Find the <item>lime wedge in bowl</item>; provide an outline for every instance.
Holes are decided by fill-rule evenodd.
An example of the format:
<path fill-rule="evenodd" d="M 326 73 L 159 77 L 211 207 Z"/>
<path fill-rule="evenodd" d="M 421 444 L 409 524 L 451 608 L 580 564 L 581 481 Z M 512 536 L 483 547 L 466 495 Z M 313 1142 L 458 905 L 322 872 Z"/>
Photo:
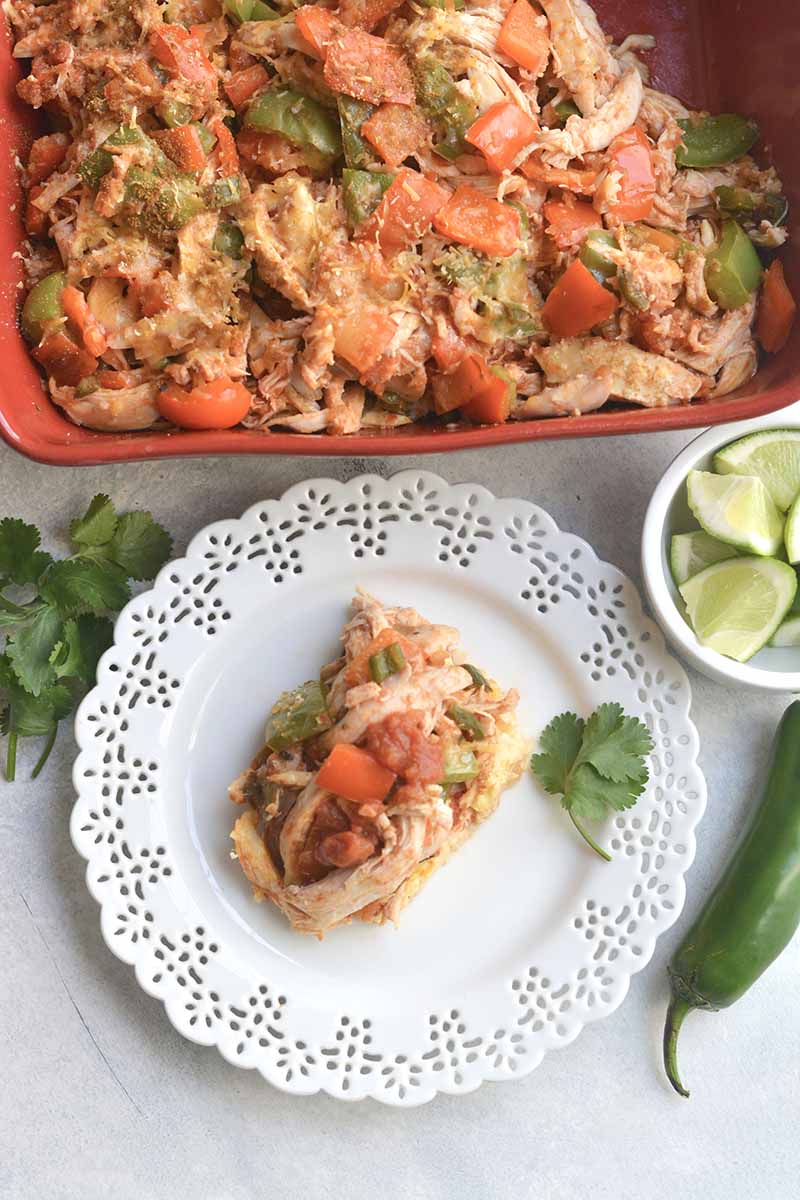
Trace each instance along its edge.
<path fill-rule="evenodd" d="M 717 473 L 756 476 L 765 484 L 778 508 L 787 511 L 800 494 L 800 429 L 777 429 L 759 432 L 748 435 L 719 451 L 714 458 L 714 468 Z"/>
<path fill-rule="evenodd" d="M 703 530 L 674 535 L 671 540 L 670 551 L 670 567 L 673 578 L 678 587 L 711 564 L 738 556 L 736 548 L 711 536 Z"/>
<path fill-rule="evenodd" d="M 800 496 L 798 496 L 789 511 L 787 516 L 784 536 L 787 555 L 789 562 L 793 564 L 800 564 Z"/>
<path fill-rule="evenodd" d="M 693 469 L 686 480 L 689 506 L 702 528 L 711 536 L 749 553 L 772 557 L 781 550 L 783 542 L 784 520 L 761 478 L 737 475 L 722 476 Z"/>
<path fill-rule="evenodd" d="M 713 564 L 680 587 L 695 634 L 703 645 L 739 662 L 746 662 L 771 639 L 781 625 L 795 600 L 798 584 L 796 573 L 789 565 L 772 558 L 754 557 L 737 558 Z"/>
<path fill-rule="evenodd" d="M 800 647 L 800 587 L 791 608 L 784 620 L 770 641 L 771 646 L 783 648 Z"/>

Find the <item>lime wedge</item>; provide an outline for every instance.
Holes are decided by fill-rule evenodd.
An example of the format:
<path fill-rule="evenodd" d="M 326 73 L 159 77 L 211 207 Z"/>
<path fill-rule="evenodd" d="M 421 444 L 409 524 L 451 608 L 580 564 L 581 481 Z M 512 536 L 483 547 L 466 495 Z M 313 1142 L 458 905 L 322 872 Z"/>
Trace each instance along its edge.
<path fill-rule="evenodd" d="M 795 564 L 800 564 L 800 495 L 790 509 L 787 517 L 784 535 L 787 556 L 790 563 Z"/>
<path fill-rule="evenodd" d="M 673 577 L 678 587 L 707 567 L 717 562 L 729 559 L 737 555 L 737 550 L 732 546 L 713 537 L 705 531 L 701 530 L 672 536 L 670 553 L 670 566 Z"/>
<path fill-rule="evenodd" d="M 770 645 L 777 647 L 793 647 L 800 646 L 800 588 L 799 588 L 790 610 L 782 623 L 770 641 Z"/>
<path fill-rule="evenodd" d="M 747 552 L 772 557 L 782 548 L 784 519 L 776 507 L 765 485 L 760 478 L 736 475 L 722 476 L 700 471 L 690 471 L 687 481 L 689 507 L 703 529 L 714 537 Z"/>
<path fill-rule="evenodd" d="M 797 593 L 797 577 L 791 566 L 771 558 L 749 557 L 733 559 L 712 565 L 687 582 L 680 588 L 695 633 L 702 644 L 739 662 L 746 662 L 772 638 L 788 613 Z"/>
<path fill-rule="evenodd" d="M 786 512 L 800 494 L 800 429 L 777 429 L 751 434 L 733 443 L 717 453 L 714 459 L 714 469 L 720 474 L 729 474 L 757 476 L 764 482 L 778 508 Z"/>

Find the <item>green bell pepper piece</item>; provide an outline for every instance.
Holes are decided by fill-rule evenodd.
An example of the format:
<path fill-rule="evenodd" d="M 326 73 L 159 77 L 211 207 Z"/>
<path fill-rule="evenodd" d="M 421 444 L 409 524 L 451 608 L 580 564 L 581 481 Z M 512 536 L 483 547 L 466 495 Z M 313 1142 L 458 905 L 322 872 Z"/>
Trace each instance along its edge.
<path fill-rule="evenodd" d="M 199 122 L 192 122 L 193 126 L 196 130 L 202 147 L 205 153 L 208 155 L 216 144 L 217 139 L 206 126 Z"/>
<path fill-rule="evenodd" d="M 274 751 L 280 751 L 316 736 L 331 726 L 332 722 L 328 712 L 323 691 L 318 680 L 311 680 L 293 690 L 284 692 L 273 707 L 267 722 L 265 742 Z"/>
<path fill-rule="evenodd" d="M 137 165 L 132 165 L 125 176 L 124 201 L 130 210 L 129 217 L 133 225 L 146 233 L 157 236 L 169 230 L 177 230 L 206 208 L 200 196 L 182 178 L 164 179 Z"/>
<path fill-rule="evenodd" d="M 448 716 L 462 731 L 469 740 L 484 740 L 486 736 L 485 730 L 476 716 L 470 711 L 459 705 L 452 705 L 447 711 Z M 507 374 L 500 368 L 491 368 L 494 374 L 511 382 Z"/>
<path fill-rule="evenodd" d="M 384 193 L 393 182 L 394 176 L 388 173 L 367 171 L 345 168 L 342 172 L 344 207 L 351 227 L 355 229 L 372 214 L 377 207 Z"/>
<path fill-rule="evenodd" d="M 479 771 L 478 759 L 473 751 L 467 747 L 448 745 L 444 757 L 444 775 L 441 782 L 445 785 L 469 782 L 477 776 Z"/>
<path fill-rule="evenodd" d="M 723 225 L 722 236 L 718 246 L 707 255 L 705 278 L 709 294 L 723 310 L 729 310 L 743 307 L 760 285 L 763 267 L 751 240 L 743 228 L 735 220 L 728 220 Z"/>
<path fill-rule="evenodd" d="M 554 112 L 558 118 L 559 125 L 563 127 L 571 116 L 581 116 L 581 112 L 576 103 L 572 99 L 567 99 L 562 101 L 553 107 Z"/>
<path fill-rule="evenodd" d="M 93 393 L 99 389 L 99 385 L 97 379 L 93 376 L 88 376 L 79 382 L 75 389 L 75 394 L 76 398 L 83 398 Z"/>
<path fill-rule="evenodd" d="M 265 20 L 272 21 L 281 19 L 281 14 L 261 0 L 254 0 L 251 11 L 250 18 L 251 21 L 260 21 Z"/>
<path fill-rule="evenodd" d="M 85 184 L 94 189 L 98 188 L 103 177 L 113 168 L 113 155 L 106 147 L 142 146 L 147 149 L 151 170 L 161 176 L 168 177 L 177 174 L 176 167 L 154 142 L 136 125 L 121 126 L 113 133 L 78 166 L 78 173 Z"/>
<path fill-rule="evenodd" d="M 580 260 L 586 268 L 592 272 L 601 283 L 617 275 L 617 266 L 605 255 L 604 251 L 610 249 L 618 249 L 618 242 L 612 233 L 606 230 L 590 230 L 585 239 L 579 255 Z"/>
<path fill-rule="evenodd" d="M 233 175 L 213 182 L 206 190 L 206 206 L 211 209 L 223 208 L 238 203 L 241 198 L 241 179 L 239 175 Z"/>
<path fill-rule="evenodd" d="M 414 77 L 418 102 L 437 127 L 437 138 L 434 142 L 433 148 L 437 154 L 449 160 L 455 159 L 468 148 L 464 137 L 477 116 L 477 106 L 456 88 L 454 80 L 448 71 L 429 54 L 418 59 L 414 65 Z"/>
<path fill-rule="evenodd" d="M 399 643 L 394 643 L 389 646 L 380 650 L 369 658 L 369 668 L 371 679 L 376 683 L 380 684 L 391 675 L 403 670 L 406 665 L 406 660 L 402 648 Z"/>
<path fill-rule="evenodd" d="M 340 94 L 337 99 L 341 130 L 341 137 L 345 161 L 348 168 L 366 168 L 377 158 L 372 146 L 360 135 L 360 129 L 363 124 L 375 111 L 375 107 L 363 101 Z"/>
<path fill-rule="evenodd" d="M 331 162 L 342 154 L 342 146 L 339 124 L 335 117 L 316 100 L 296 90 L 283 87 L 274 87 L 258 95 L 248 107 L 244 122 L 247 127 L 267 132 L 279 133 L 295 146 L 314 149 Z"/>
<path fill-rule="evenodd" d="M 683 132 L 683 141 L 676 151 L 676 162 L 679 167 L 706 168 L 724 165 L 743 157 L 752 147 L 759 138 L 759 128 L 756 122 L 736 114 L 724 114 L 716 116 L 708 116 L 695 120 L 689 119 L 677 121 Z"/>
<path fill-rule="evenodd" d="M 157 111 L 160 117 L 169 128 L 173 128 L 190 123 L 192 116 L 192 110 L 190 106 L 177 100 L 169 99 L 164 101 L 158 106 Z"/>
<path fill-rule="evenodd" d="M 22 310 L 21 321 L 24 332 L 31 341 L 38 344 L 42 337 L 46 325 L 64 316 L 61 301 L 61 293 L 67 282 L 65 273 L 60 271 L 50 274 L 41 280 L 32 288 L 27 297 Z"/>
<path fill-rule="evenodd" d="M 774 226 L 783 226 L 787 220 L 789 208 L 788 200 L 783 194 L 775 192 L 759 193 L 743 188 L 728 186 L 719 186 L 714 189 L 715 199 L 720 210 L 729 215 L 757 226 L 763 221 L 767 221 Z"/>
<path fill-rule="evenodd" d="M 219 224 L 214 238 L 213 247 L 217 251 L 237 260 L 241 259 L 244 242 L 244 237 L 238 226 L 233 222 L 223 222 Z"/>

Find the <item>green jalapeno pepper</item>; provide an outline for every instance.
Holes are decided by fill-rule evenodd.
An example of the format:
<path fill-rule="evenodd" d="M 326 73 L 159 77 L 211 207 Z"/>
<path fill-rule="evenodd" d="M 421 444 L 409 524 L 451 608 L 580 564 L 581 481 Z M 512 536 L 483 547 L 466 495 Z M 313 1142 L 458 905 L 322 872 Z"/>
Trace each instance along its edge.
<path fill-rule="evenodd" d="M 613 234 L 605 230 L 590 230 L 585 239 L 579 255 L 581 261 L 586 268 L 592 272 L 601 283 L 617 275 L 617 265 L 605 256 L 604 251 L 610 249 L 618 249 L 618 243 Z"/>
<path fill-rule="evenodd" d="M 375 161 L 376 156 L 372 147 L 360 134 L 361 125 L 375 112 L 375 106 L 354 98 L 339 94 L 337 100 L 341 130 L 341 137 L 344 156 L 347 167 L 364 169 Z"/>
<path fill-rule="evenodd" d="M 469 148 L 465 140 L 466 133 L 477 117 L 477 106 L 458 90 L 450 73 L 430 55 L 418 58 L 414 66 L 414 79 L 419 104 L 435 124 L 437 135 L 432 148 L 436 153 L 449 160 L 455 159 Z"/>
<path fill-rule="evenodd" d="M 752 147 L 759 138 L 759 127 L 755 122 L 736 114 L 724 114 L 693 119 L 679 120 L 678 124 L 683 132 L 683 142 L 676 149 L 676 162 L 679 167 L 708 168 L 724 165 L 743 157 Z"/>
<path fill-rule="evenodd" d="M 342 172 L 344 207 L 351 227 L 356 228 L 372 214 L 379 204 L 384 193 L 393 182 L 394 176 L 390 174 L 345 168 Z"/>
<path fill-rule="evenodd" d="M 38 344 L 42 338 L 46 324 L 64 317 L 61 301 L 61 294 L 67 282 L 65 273 L 60 271 L 46 276 L 33 287 L 26 298 L 21 315 L 21 321 L 24 333 L 33 342 Z"/>
<path fill-rule="evenodd" d="M 266 727 L 265 742 L 274 751 L 281 751 L 299 742 L 309 740 L 330 727 L 332 723 L 326 704 L 324 693 L 318 680 L 311 680 L 293 690 L 284 692 L 272 708 Z"/>
<path fill-rule="evenodd" d="M 723 310 L 730 310 L 742 307 L 759 287 L 763 270 L 761 262 L 751 240 L 741 226 L 734 220 L 724 221 L 721 239 L 717 247 L 708 254 L 705 272 L 706 284 L 709 294 Z"/>
<path fill-rule="evenodd" d="M 282 87 L 274 87 L 259 94 L 248 107 L 244 122 L 247 127 L 267 132 L 279 133 L 295 146 L 316 151 L 331 163 L 342 154 L 342 146 L 339 124 L 334 115 L 314 99 L 293 89 Z"/>
<path fill-rule="evenodd" d="M 213 248 L 217 251 L 224 254 L 233 259 L 241 259 L 244 242 L 244 237 L 240 229 L 235 223 L 222 221 L 218 226 L 213 243 Z"/>
<path fill-rule="evenodd" d="M 475 753 L 467 747 L 449 745 L 445 751 L 444 760 L 444 774 L 442 782 L 445 786 L 458 783 L 469 782 L 476 777 L 479 771 L 479 765 Z"/>
<path fill-rule="evenodd" d="M 474 713 L 459 705 L 452 705 L 447 711 L 448 716 L 462 731 L 469 740 L 483 740 L 486 736 L 485 730 Z M 494 374 L 500 375 L 501 368 L 490 368 Z"/>
<path fill-rule="evenodd" d="M 800 924 L 800 702 L 794 702 L 785 713 L 777 733 L 764 795 L 719 883 L 672 958 L 668 968 L 672 992 L 664 1032 L 664 1063 L 669 1080 L 680 1095 L 689 1096 L 679 1077 L 676 1054 L 678 1034 L 685 1016 L 694 1009 L 717 1011 L 736 1002 L 783 951 Z"/>

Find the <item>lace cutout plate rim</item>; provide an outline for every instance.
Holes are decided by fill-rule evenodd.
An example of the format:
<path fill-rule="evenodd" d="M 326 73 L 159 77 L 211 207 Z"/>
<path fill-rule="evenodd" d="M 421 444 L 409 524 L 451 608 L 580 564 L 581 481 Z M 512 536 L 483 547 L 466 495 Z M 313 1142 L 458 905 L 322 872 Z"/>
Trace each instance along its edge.
<path fill-rule="evenodd" d="M 101 907 L 101 929 L 111 951 L 134 968 L 141 987 L 162 1001 L 177 1031 L 289 1092 L 410 1105 L 530 1073 L 548 1050 L 571 1043 L 585 1025 L 612 1013 L 680 910 L 706 796 L 685 673 L 648 617 L 632 582 L 531 502 L 496 498 L 481 485 L 452 485 L 430 472 L 411 470 L 392 476 L 308 481 L 196 534 L 183 558 L 166 565 L 151 589 L 134 598 L 118 619 L 114 644 L 100 662 L 97 685 L 78 710 L 72 839 L 87 862 L 87 885 Z M 227 842 L 232 819 L 224 788 L 258 746 L 258 730 L 272 697 L 329 650 L 353 589 L 361 583 L 389 602 L 412 603 L 432 619 L 449 621 L 500 680 L 522 691 L 521 716 L 533 734 L 566 707 L 587 711 L 605 700 L 617 700 L 647 723 L 655 740 L 649 788 L 635 808 L 610 820 L 600 836 L 614 856 L 610 864 L 592 858 L 567 828 L 557 803 L 541 793 L 529 775 L 507 794 L 498 811 L 412 902 L 397 931 L 353 924 L 318 943 L 293 934 L 271 905 L 254 905 Z M 298 627 L 309 645 L 298 651 Z"/>

